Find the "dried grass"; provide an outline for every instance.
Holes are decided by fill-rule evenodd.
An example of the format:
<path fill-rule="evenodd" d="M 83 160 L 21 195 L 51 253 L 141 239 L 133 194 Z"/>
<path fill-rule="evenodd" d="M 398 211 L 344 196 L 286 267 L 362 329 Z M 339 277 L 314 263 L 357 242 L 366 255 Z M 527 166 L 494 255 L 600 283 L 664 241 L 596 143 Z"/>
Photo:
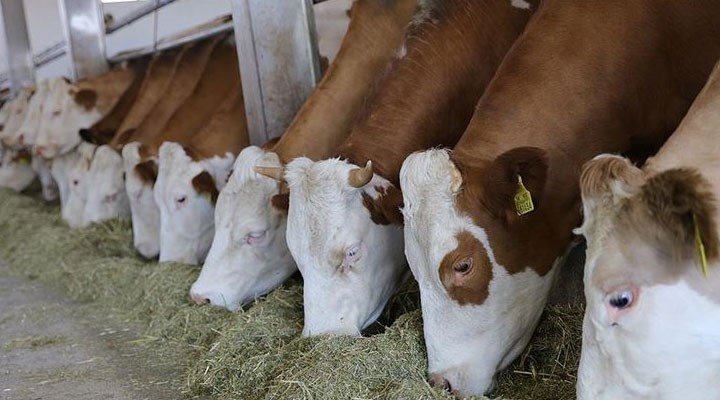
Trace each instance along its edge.
<path fill-rule="evenodd" d="M 369 336 L 362 338 L 299 338 L 302 327 L 302 287 L 300 278 L 296 277 L 243 311 L 235 313 L 190 304 L 187 291 L 200 270 L 181 265 L 146 262 L 137 257 L 132 247 L 130 224 L 126 221 L 114 221 L 78 230 L 70 230 L 60 220 L 58 207 L 45 205 L 35 196 L 23 196 L 0 190 L 0 257 L 9 263 L 12 272 L 63 287 L 72 298 L 97 304 L 98 312 L 143 328 L 144 337 L 135 344 L 148 347 L 148 362 L 167 363 L 170 358 L 187 370 L 183 380 L 183 395 L 188 398 L 205 397 L 230 399 L 450 399 L 448 395 L 430 387 L 425 381 L 425 354 L 416 283 L 410 282 L 395 296 L 380 322 L 371 327 Z M 511 399 L 574 399 L 575 373 L 579 357 L 582 308 L 575 306 L 549 306 L 532 343 L 519 359 L 498 377 L 498 385 L 491 397 Z"/>

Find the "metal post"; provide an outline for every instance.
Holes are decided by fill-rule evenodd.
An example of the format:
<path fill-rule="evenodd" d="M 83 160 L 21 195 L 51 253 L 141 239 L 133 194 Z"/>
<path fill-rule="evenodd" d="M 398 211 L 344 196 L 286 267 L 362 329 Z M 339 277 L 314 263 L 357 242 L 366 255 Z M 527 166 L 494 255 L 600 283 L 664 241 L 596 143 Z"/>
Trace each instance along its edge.
<path fill-rule="evenodd" d="M 35 84 L 35 74 L 32 50 L 31 50 L 27 27 L 23 0 L 0 0 L 0 5 L 2 9 L 3 21 L 5 30 L 6 44 L 6 57 L 8 61 L 8 75 L 10 83 L 10 89 L 14 93 L 24 86 Z"/>
<path fill-rule="evenodd" d="M 105 28 L 101 3 L 96 0 L 58 0 L 64 24 L 65 34 L 70 53 L 71 69 L 75 80 L 102 74 L 108 70 L 105 51 Z"/>
<path fill-rule="evenodd" d="M 287 0 L 279 1 L 257 0 L 232 0 L 236 44 L 237 42 L 246 111 L 251 144 L 259 145 L 282 134 L 313 89 L 320 77 L 320 67 L 312 0 Z"/>

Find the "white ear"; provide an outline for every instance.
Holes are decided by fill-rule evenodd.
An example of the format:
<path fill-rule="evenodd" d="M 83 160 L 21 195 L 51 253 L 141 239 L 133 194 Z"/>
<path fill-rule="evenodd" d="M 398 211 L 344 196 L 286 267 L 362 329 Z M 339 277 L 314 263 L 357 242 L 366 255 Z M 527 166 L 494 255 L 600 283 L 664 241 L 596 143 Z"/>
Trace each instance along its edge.
<path fill-rule="evenodd" d="M 212 176 L 218 190 L 222 190 L 226 183 L 235 161 L 235 156 L 231 153 L 227 152 L 222 158 L 217 156 L 210 159 L 201 160 L 202 167 Z"/>

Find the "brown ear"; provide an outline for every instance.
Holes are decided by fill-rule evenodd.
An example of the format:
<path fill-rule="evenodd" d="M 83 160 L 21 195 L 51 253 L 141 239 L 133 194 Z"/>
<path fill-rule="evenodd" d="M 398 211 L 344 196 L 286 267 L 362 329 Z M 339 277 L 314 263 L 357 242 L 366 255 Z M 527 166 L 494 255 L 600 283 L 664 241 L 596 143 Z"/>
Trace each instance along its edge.
<path fill-rule="evenodd" d="M 211 175 L 207 171 L 203 171 L 192 179 L 192 184 L 197 193 L 202 194 L 200 195 L 206 194 L 209 196 L 211 201 L 213 205 L 216 204 L 219 192 Z"/>
<path fill-rule="evenodd" d="M 518 147 L 502 154 L 493 161 L 489 168 L 483 185 L 484 201 L 489 210 L 498 217 L 506 219 L 513 219 L 517 216 L 514 201 L 518 188 L 518 176 L 522 177 L 523 185 L 531 194 L 535 208 L 539 207 L 542 197 L 546 180 L 548 164 L 545 152 L 541 149 L 533 147 Z"/>
<path fill-rule="evenodd" d="M 648 229 L 650 224 L 660 229 L 652 229 L 651 234 L 657 235 L 664 247 L 673 250 L 673 255 L 679 257 L 697 257 L 695 242 L 695 226 L 693 215 L 695 216 L 708 261 L 715 260 L 718 256 L 719 246 L 716 223 L 716 201 L 709 184 L 697 171 L 689 169 L 673 169 L 661 173 L 649 179 L 642 189 L 640 196 L 640 204 L 635 204 L 633 209 L 646 212 L 649 217 L 640 229 Z"/>
<path fill-rule="evenodd" d="M 142 182 L 154 185 L 157 178 L 158 172 L 158 168 L 157 163 L 153 160 L 147 160 L 136 165 L 134 169 L 136 175 Z"/>
<path fill-rule="evenodd" d="M 274 195 L 271 199 L 271 204 L 274 209 L 284 214 L 287 214 L 289 210 L 289 193 L 282 193 Z"/>
<path fill-rule="evenodd" d="M 363 204 L 370 212 L 371 219 L 375 224 L 384 225 L 395 225 L 402 226 L 404 222 L 400 209 L 403 205 L 402 191 L 393 186 L 376 188 L 379 194 L 378 198 L 374 198 L 364 191 L 362 192 Z"/>
<path fill-rule="evenodd" d="M 94 108 L 98 100 L 98 95 L 95 90 L 87 89 L 82 89 L 76 93 L 74 97 L 74 101 L 79 105 L 83 107 L 88 111 Z"/>

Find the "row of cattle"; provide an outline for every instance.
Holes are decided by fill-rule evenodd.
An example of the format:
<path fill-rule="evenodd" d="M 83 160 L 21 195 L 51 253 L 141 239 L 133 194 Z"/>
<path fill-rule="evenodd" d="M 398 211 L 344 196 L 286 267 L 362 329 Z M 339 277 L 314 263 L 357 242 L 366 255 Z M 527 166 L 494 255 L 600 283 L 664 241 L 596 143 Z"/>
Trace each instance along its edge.
<path fill-rule="evenodd" d="M 720 192 L 720 137 L 713 131 L 720 120 L 720 67 L 712 70 L 720 55 L 720 4 L 715 1 L 609 0 L 603 2 L 431 0 L 356 0 L 339 54 L 281 139 L 261 147 L 248 146 L 237 65 L 229 40 L 217 38 L 139 62 L 86 82 L 50 81 L 33 96 L 23 93 L 5 108 L 3 174 L 26 180 L 38 173 L 50 199 L 53 180 L 59 189 L 63 217 L 73 226 L 131 214 L 136 249 L 145 257 L 205 265 L 190 291 L 193 300 L 235 310 L 273 289 L 299 269 L 304 279 L 304 335 L 337 334 L 358 335 L 379 316 L 392 293 L 412 274 L 419 284 L 430 382 L 461 396 L 491 391 L 495 374 L 515 359 L 527 345 L 550 293 L 563 287 L 558 273 L 576 232 L 588 240 L 584 279 L 587 304 L 577 390 L 579 399 L 717 398 L 720 356 L 720 283 L 716 197 Z"/>

